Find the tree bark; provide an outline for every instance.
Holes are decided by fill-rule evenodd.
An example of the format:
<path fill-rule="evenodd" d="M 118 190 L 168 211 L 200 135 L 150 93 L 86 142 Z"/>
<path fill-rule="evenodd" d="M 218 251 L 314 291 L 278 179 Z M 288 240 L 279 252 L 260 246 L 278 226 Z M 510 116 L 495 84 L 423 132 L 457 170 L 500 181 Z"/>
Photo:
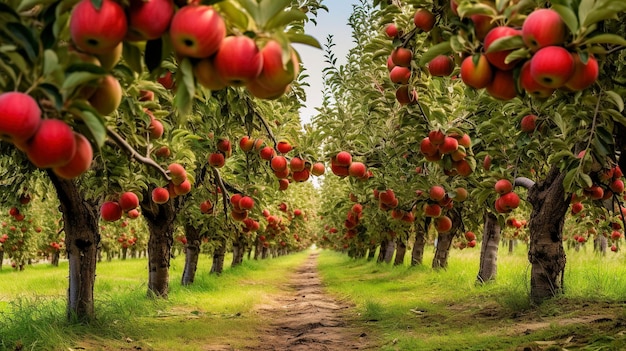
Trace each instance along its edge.
<path fill-rule="evenodd" d="M 0 250 L 0 270 L 2 270 L 3 263 L 4 257 L 4 251 L 2 250 Z"/>
<path fill-rule="evenodd" d="M 377 262 L 380 263 L 384 262 L 385 256 L 387 249 L 387 245 L 388 247 L 389 240 L 385 238 L 381 241 L 378 258 L 377 257 Z"/>
<path fill-rule="evenodd" d="M 463 225 L 461 215 L 460 208 L 454 207 L 447 212 L 452 222 L 452 227 L 450 231 L 446 233 L 439 233 L 437 243 L 435 254 L 433 259 L 432 268 L 436 269 L 443 268 L 447 268 L 448 262 L 449 253 L 452 241 L 457 231 L 462 230 Z"/>
<path fill-rule="evenodd" d="M 426 217 L 423 225 L 416 223 L 415 240 L 413 245 L 411 261 L 411 266 L 421 265 L 423 262 L 424 249 L 426 241 L 426 234 L 430 225 L 431 221 L 430 217 Z"/>
<path fill-rule="evenodd" d="M 60 255 L 60 251 L 56 251 L 56 250 L 52 253 L 51 260 L 51 265 L 58 267 L 59 263 Z M 98 263 L 98 260 L 97 261 Z"/>
<path fill-rule="evenodd" d="M 171 254 L 171 249 L 173 244 L 174 222 L 176 215 L 174 203 L 175 199 L 170 199 L 167 203 L 159 205 L 152 202 L 150 196 L 146 196 L 141 204 L 142 208 L 142 212 L 147 223 L 150 234 L 148 242 L 148 269 L 149 273 L 148 286 L 148 295 L 156 297 L 167 298 L 169 291 L 169 270 Z"/>
<path fill-rule="evenodd" d="M 404 259 L 406 252 L 406 248 L 407 250 L 406 244 L 404 240 L 398 237 L 397 241 L 396 256 L 394 262 L 395 267 L 396 266 L 405 264 L 404 263 Z"/>
<path fill-rule="evenodd" d="M 395 252 L 396 247 L 396 243 L 394 239 L 388 241 L 384 255 L 384 262 L 386 263 L 390 263 L 392 260 L 393 256 Z"/>
<path fill-rule="evenodd" d="M 481 284 L 495 279 L 497 275 L 497 259 L 499 246 L 501 238 L 501 229 L 497 218 L 493 213 L 485 212 L 484 219 L 483 239 L 481 247 L 480 262 L 479 273 L 478 271 L 477 282 Z"/>
<path fill-rule="evenodd" d="M 565 173 L 560 171 L 558 167 L 553 166 L 544 181 L 537 183 L 529 189 L 528 200 L 533 206 L 529 222 L 530 236 L 530 244 L 528 258 L 531 265 L 531 299 L 533 303 L 540 303 L 544 300 L 562 293 L 563 285 L 563 277 L 566 261 L 566 257 L 562 242 L 562 234 L 565 216 L 570 202 L 563 187 L 563 181 Z"/>
<path fill-rule="evenodd" d="M 189 224 L 185 224 L 185 234 L 187 239 L 187 243 L 185 246 L 185 264 L 181 280 L 181 284 L 184 286 L 191 285 L 194 281 L 198 263 L 201 243 L 200 236 L 200 230 Z"/>
<path fill-rule="evenodd" d="M 218 247 L 216 247 L 213 253 L 213 260 L 211 269 L 210 273 L 220 275 L 223 271 L 224 262 L 226 249 L 226 242 L 223 238 Z"/>
<path fill-rule="evenodd" d="M 246 237 L 240 233 L 239 233 L 237 238 L 235 242 L 233 244 L 233 259 L 230 267 L 234 267 L 243 263 L 243 260 L 247 247 Z"/>
<path fill-rule="evenodd" d="M 95 319 L 94 302 L 94 290 L 97 256 L 97 248 L 100 242 L 100 237 L 98 223 L 98 207 L 95 201 L 86 199 L 83 192 L 79 188 L 75 181 L 58 178 L 53 172 L 49 171 L 48 174 L 57 193 L 63 218 L 66 248 L 69 262 L 69 284 L 67 298 L 67 319 L 85 323 Z"/>

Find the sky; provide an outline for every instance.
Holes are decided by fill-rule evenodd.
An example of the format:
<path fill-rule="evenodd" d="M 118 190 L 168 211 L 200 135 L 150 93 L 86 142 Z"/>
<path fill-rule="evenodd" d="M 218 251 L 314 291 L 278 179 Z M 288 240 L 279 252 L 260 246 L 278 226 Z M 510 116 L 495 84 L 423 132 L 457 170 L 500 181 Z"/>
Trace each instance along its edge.
<path fill-rule="evenodd" d="M 337 60 L 337 66 L 345 63 L 347 54 L 350 48 L 354 47 L 351 36 L 351 28 L 347 25 L 352 9 L 352 5 L 358 3 L 358 0 L 327 0 L 323 2 L 328 8 L 330 12 L 322 11 L 318 12 L 317 22 L 317 26 L 310 22 L 305 27 L 305 32 L 318 40 L 323 47 L 329 34 L 333 34 L 333 41 L 336 45 L 332 48 Z M 307 95 L 306 107 L 301 110 L 301 120 L 303 124 L 309 123 L 312 117 L 317 114 L 315 107 L 322 105 L 322 91 L 323 87 L 322 78 L 322 71 L 325 66 L 323 50 L 299 44 L 294 44 L 295 49 L 299 52 L 300 56 L 309 76 L 307 80 L 311 87 L 304 87 Z"/>

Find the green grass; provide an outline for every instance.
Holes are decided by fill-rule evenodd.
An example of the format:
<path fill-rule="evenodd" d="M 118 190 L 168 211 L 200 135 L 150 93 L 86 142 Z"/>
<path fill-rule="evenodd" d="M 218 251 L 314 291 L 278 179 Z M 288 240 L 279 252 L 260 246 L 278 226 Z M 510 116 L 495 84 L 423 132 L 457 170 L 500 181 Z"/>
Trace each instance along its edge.
<path fill-rule="evenodd" d="M 184 257 L 178 257 L 171 262 L 170 279 L 170 293 L 168 301 L 146 298 L 147 262 L 144 258 L 98 263 L 95 289 L 97 321 L 89 326 L 70 324 L 65 320 L 65 294 L 67 287 L 67 263 L 61 263 L 59 268 L 44 264 L 29 266 L 25 272 L 16 272 L 5 268 L 0 273 L 0 349 L 12 350 L 22 346 L 24 350 L 56 350 L 80 347 L 91 350 L 137 347 L 156 350 L 200 350 L 202 345 L 227 344 L 237 347 L 254 341 L 254 332 L 260 321 L 253 312 L 253 306 L 263 302 L 264 297 L 276 291 L 276 285 L 285 282 L 293 268 L 303 262 L 308 253 L 303 253 L 262 261 L 246 261 L 240 266 L 233 269 L 227 267 L 221 276 L 209 275 L 211 260 L 201 256 L 195 282 L 191 287 L 181 286 L 180 279 L 184 264 Z"/>
<path fill-rule="evenodd" d="M 354 302 L 363 322 L 380 334 L 381 350 L 491 350 L 514 349 L 520 345 L 542 341 L 549 345 L 574 334 L 573 340 L 608 349 L 623 349 L 626 345 L 626 339 L 616 330 L 599 322 L 591 326 L 579 323 L 555 320 L 546 326 L 535 324 L 560 316 L 565 319 L 594 314 L 605 314 L 610 310 L 619 319 L 625 317 L 622 304 L 626 296 L 626 269 L 624 255 L 609 252 L 605 258 L 588 252 L 568 252 L 564 296 L 537 306 L 531 306 L 529 298 L 530 265 L 526 259 L 526 245 L 519 245 L 511 255 L 502 247 L 498 259 L 498 276 L 497 281 L 482 285 L 475 284 L 479 260 L 479 250 L 452 250 L 447 270 L 434 271 L 430 267 L 433 255 L 432 248 L 426 252 L 423 266 L 412 267 L 378 264 L 364 260 L 352 260 L 342 254 L 326 251 L 320 257 L 320 269 L 325 284 L 332 293 Z M 532 332 L 527 332 L 523 329 L 527 324 Z"/>

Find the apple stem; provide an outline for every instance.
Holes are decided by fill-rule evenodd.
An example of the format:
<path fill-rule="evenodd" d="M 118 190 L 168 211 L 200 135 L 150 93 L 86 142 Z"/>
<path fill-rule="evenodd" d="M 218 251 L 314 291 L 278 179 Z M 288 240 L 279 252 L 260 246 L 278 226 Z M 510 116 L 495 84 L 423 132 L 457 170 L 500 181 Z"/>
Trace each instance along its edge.
<path fill-rule="evenodd" d="M 514 180 L 514 186 L 520 186 L 525 188 L 528 189 L 532 188 L 535 184 L 536 183 L 532 180 L 528 178 L 524 177 L 516 177 Z"/>
<path fill-rule="evenodd" d="M 145 157 L 138 153 L 125 139 L 110 128 L 107 128 L 107 134 L 113 141 L 117 145 L 123 150 L 127 152 L 130 155 L 131 159 L 134 159 L 142 163 L 155 169 L 163 175 L 166 180 L 171 181 L 171 178 L 166 170 L 164 169 L 152 159 L 148 157 Z"/>

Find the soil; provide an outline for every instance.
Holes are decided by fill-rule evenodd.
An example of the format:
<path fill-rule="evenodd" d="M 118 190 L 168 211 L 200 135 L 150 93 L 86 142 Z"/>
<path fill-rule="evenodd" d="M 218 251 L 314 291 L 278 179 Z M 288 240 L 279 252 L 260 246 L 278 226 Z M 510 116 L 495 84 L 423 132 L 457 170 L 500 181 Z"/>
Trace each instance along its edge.
<path fill-rule="evenodd" d="M 258 345 L 243 350 L 265 351 L 276 350 L 304 351 L 349 350 L 371 350 L 378 349 L 365 327 L 358 325 L 356 313 L 351 305 L 344 301 L 337 300 L 325 292 L 316 267 L 318 253 L 312 253 L 304 264 L 296 270 L 286 286 L 280 287 L 283 293 L 270 297 L 269 301 L 258 309 L 259 316 L 264 320 L 264 327 L 259 332 Z"/>

